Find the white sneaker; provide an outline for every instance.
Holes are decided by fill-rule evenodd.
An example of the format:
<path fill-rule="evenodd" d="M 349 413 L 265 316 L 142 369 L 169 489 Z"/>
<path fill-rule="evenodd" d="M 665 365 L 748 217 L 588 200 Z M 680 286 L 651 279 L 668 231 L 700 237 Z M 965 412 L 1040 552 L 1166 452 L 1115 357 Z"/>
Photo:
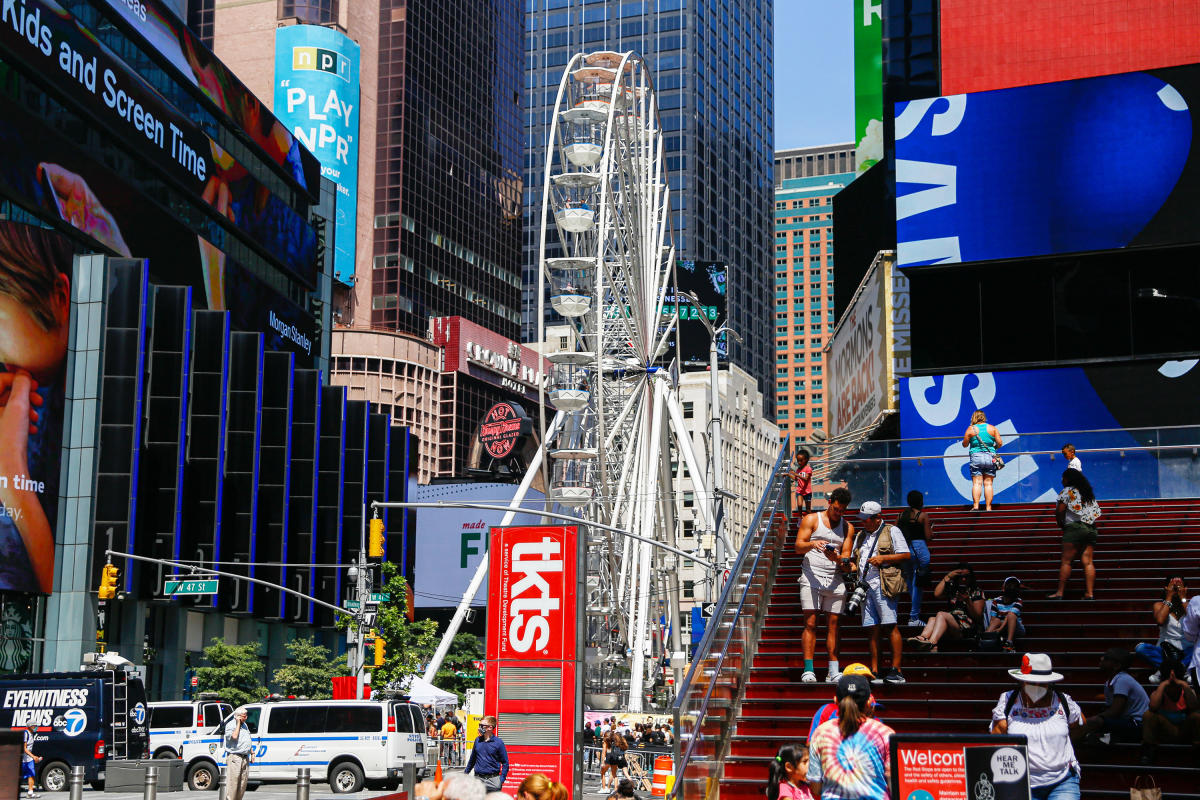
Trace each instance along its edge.
<path fill-rule="evenodd" d="M 1156 671 L 1156 672 L 1148 676 L 1147 681 L 1152 685 L 1156 685 L 1160 683 L 1162 679 L 1160 672 Z"/>
<path fill-rule="evenodd" d="M 836 683 L 842 676 L 841 672 L 831 672 L 827 676 L 826 683 Z"/>
<path fill-rule="evenodd" d="M 816 683 L 818 680 L 816 674 L 812 671 L 806 671 L 802 674 L 801 681 L 803 683 Z"/>
<path fill-rule="evenodd" d="M 919 619 L 914 618 L 910 618 L 907 624 L 909 628 L 910 627 L 923 627 L 924 623 Z"/>

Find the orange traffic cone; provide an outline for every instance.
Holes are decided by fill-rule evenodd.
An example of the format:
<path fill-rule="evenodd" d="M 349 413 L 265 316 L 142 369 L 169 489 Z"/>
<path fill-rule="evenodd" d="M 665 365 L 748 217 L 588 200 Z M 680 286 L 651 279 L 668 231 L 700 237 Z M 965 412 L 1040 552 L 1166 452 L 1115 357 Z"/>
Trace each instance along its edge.
<path fill-rule="evenodd" d="M 435 783 L 440 785 L 443 779 L 442 765 L 439 755 L 436 766 L 435 775 Z"/>

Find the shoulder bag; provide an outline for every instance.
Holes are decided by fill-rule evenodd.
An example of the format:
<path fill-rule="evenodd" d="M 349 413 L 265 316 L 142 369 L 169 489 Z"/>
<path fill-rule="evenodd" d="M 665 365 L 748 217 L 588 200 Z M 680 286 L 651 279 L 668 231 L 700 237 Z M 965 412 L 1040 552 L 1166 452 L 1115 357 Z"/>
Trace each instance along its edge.
<path fill-rule="evenodd" d="M 991 451 L 994 466 L 997 471 L 1002 470 L 1005 466 L 1005 462 L 1002 456 L 996 451 L 994 447 L 989 447 L 983 444 L 977 433 L 972 436 L 973 438 L 978 441 L 981 447 L 983 447 Z"/>

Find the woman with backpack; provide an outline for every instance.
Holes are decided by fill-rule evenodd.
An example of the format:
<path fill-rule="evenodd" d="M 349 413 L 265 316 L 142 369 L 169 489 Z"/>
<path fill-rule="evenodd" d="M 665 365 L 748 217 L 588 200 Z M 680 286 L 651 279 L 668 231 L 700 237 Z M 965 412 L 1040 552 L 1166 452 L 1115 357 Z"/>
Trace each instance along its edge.
<path fill-rule="evenodd" d="M 812 794 L 806 778 L 809 754 L 807 748 L 799 744 L 781 746 L 773 761 L 768 763 L 768 779 L 766 789 L 767 800 L 812 800 Z"/>
<path fill-rule="evenodd" d="M 871 684 L 864 675 L 844 675 L 837 682 L 835 696 L 838 702 L 838 717 L 821 724 L 809 741 L 809 764 L 807 773 L 810 789 L 814 797 L 837 798 L 841 800 L 872 800 L 889 797 L 888 776 L 890 755 L 889 740 L 895 731 L 870 715 Z"/>
<path fill-rule="evenodd" d="M 615 730 L 611 730 L 603 737 L 601 760 L 602 760 L 601 773 L 602 789 L 608 789 L 615 786 L 617 781 L 618 768 L 627 779 L 627 762 L 625 754 L 629 747 L 628 742 L 621 733 Z M 606 777 L 611 771 L 612 779 L 611 783 L 607 781 Z"/>
<path fill-rule="evenodd" d="M 991 734 L 1020 734 L 1026 736 L 1031 800 L 1080 800 L 1080 766 L 1071 742 L 1071 732 L 1083 727 L 1085 719 L 1077 703 L 1054 687 L 1064 676 L 1053 671 L 1050 657 L 1043 653 L 1026 653 L 1019 668 L 1007 670 L 1019 683 L 1019 688 L 1002 694 L 992 712 Z"/>

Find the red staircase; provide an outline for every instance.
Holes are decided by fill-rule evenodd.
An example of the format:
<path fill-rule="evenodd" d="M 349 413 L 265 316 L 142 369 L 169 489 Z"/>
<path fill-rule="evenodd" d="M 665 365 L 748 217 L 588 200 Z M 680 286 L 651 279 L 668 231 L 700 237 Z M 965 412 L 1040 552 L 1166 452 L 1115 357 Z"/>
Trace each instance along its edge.
<path fill-rule="evenodd" d="M 1101 709 L 1103 684 L 1098 662 L 1104 649 L 1155 640 L 1158 633 L 1150 612 L 1169 572 L 1182 572 L 1192 594 L 1200 592 L 1200 501 L 1105 501 L 1096 553 L 1096 601 L 1082 601 L 1082 569 L 1076 564 L 1063 601 L 1044 599 L 1056 587 L 1061 541 L 1051 505 L 1007 505 L 990 512 L 970 512 L 963 507 L 926 509 L 936 523 L 931 565 L 934 583 L 960 559 L 971 563 L 987 597 L 998 595 L 1004 577 L 1016 574 L 1026 586 L 1023 616 L 1027 634 L 1017 640 L 1017 654 L 969 652 L 963 644 L 944 641 L 937 654 L 906 650 L 902 669 L 908 683 L 874 687 L 875 696 L 884 707 L 879 716 L 898 732 L 986 732 L 991 711 L 1001 693 L 1015 687 L 1005 670 L 1018 665 L 1021 652 L 1048 652 L 1065 679 L 1060 688 L 1080 703 L 1086 715 Z M 798 582 L 801 560 L 791 549 L 797 523 L 793 519 L 788 547 L 783 552 L 762 635 L 740 710 L 721 785 L 721 800 L 761 799 L 768 762 L 782 744 L 805 741 L 813 712 L 832 698 L 833 687 L 825 682 L 824 629 L 818 631 L 817 670 L 821 684 L 800 683 L 803 661 L 800 643 L 802 624 Z M 1200 800 L 1200 756 L 1188 746 L 1161 746 L 1155 767 L 1138 766 L 1139 745 L 1075 747 L 1083 766 L 1083 798 L 1126 798 L 1136 776 L 1152 774 L 1166 799 Z M 858 617 L 842 620 L 840 663 L 869 662 L 866 639 Z M 923 603 L 922 617 L 942 607 L 929 590 Z M 1133 673 L 1149 691 L 1147 667 L 1136 659 Z M 908 598 L 901 598 L 899 612 L 902 624 L 908 619 Z M 889 649 L 884 639 L 881 668 L 887 669 Z M 893 523 L 899 510 L 890 508 L 884 515 Z M 905 638 L 920 631 L 904 627 Z"/>

